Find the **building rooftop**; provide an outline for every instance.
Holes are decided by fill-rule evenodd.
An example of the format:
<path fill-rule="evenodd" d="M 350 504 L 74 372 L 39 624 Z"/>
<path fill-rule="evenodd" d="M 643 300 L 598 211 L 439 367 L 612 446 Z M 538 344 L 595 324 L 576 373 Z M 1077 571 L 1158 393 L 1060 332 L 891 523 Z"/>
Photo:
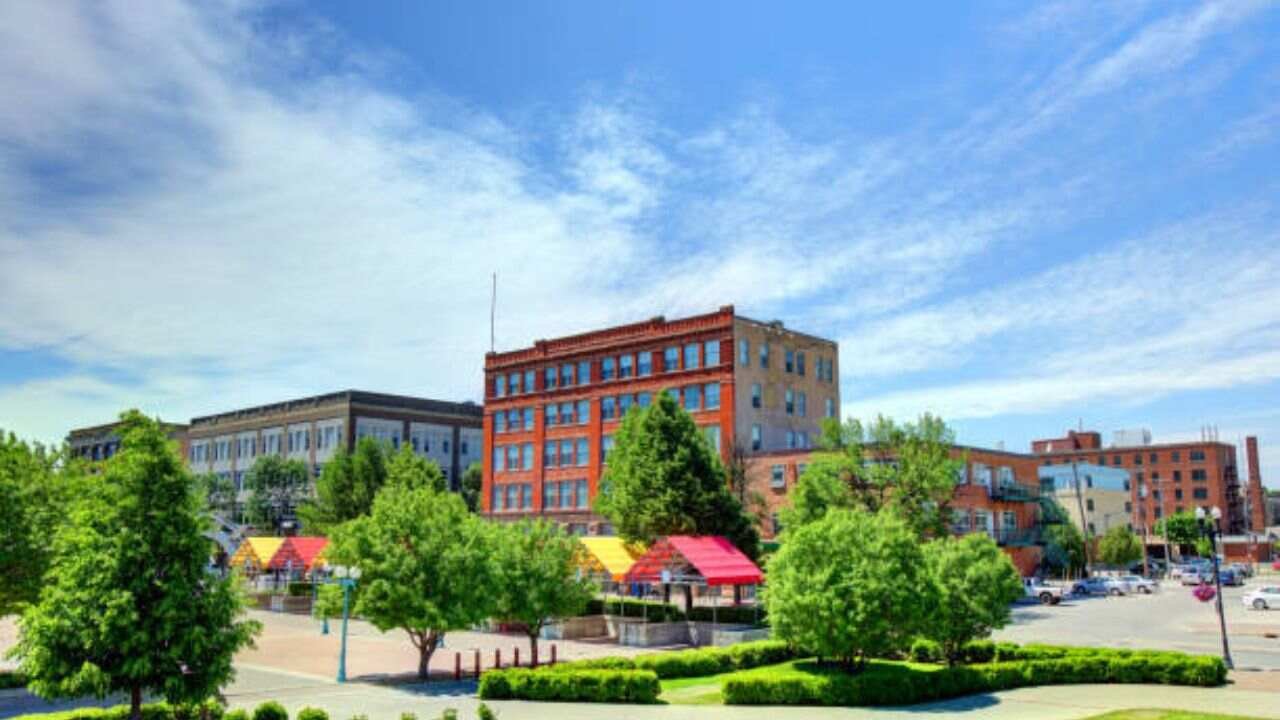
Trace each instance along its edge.
<path fill-rule="evenodd" d="M 471 401 L 457 402 L 348 389 L 341 391 L 246 408 L 193 418 L 191 422 L 192 428 L 202 425 L 215 424 L 219 421 L 267 416 L 331 404 L 348 404 L 412 410 L 442 414 L 471 416 L 479 419 L 483 417 L 483 407 Z"/>

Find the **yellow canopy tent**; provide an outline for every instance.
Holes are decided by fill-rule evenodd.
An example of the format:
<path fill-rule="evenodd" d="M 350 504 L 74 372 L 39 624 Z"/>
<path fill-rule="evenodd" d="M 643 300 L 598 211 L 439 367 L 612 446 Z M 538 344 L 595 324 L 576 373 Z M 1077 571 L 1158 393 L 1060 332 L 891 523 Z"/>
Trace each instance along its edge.
<path fill-rule="evenodd" d="M 583 537 L 579 539 L 588 552 L 582 562 L 584 568 L 591 572 L 606 575 L 615 581 L 621 581 L 641 553 L 638 548 L 627 544 L 620 537 L 610 537 L 597 536 L 593 537 Z"/>
<path fill-rule="evenodd" d="M 283 537 L 246 537 L 228 563 L 229 567 L 234 570 L 258 573 L 263 572 L 281 546 L 285 542 Z"/>

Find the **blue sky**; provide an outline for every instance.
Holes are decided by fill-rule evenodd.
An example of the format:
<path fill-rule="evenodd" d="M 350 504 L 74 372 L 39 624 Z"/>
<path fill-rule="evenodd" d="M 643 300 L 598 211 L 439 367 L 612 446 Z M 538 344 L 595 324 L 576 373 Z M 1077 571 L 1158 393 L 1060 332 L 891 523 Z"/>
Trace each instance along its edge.
<path fill-rule="evenodd" d="M 478 400 L 487 329 L 489 272 L 499 273 L 499 347 L 645 317 L 708 311 L 724 303 L 841 341 L 843 410 L 850 415 L 942 413 L 966 443 L 1019 449 L 1069 428 L 1150 427 L 1158 441 L 1192 438 L 1213 423 L 1224 441 L 1259 434 L 1268 484 L 1280 484 L 1280 4 L 1239 0 L 1228 2 L 815 4 L 715 3 L 167 3 L 140 13 L 132 2 L 0 3 L 0 340 L 0 426 L 46 441 L 135 405 L 173 419 L 347 387 Z"/>

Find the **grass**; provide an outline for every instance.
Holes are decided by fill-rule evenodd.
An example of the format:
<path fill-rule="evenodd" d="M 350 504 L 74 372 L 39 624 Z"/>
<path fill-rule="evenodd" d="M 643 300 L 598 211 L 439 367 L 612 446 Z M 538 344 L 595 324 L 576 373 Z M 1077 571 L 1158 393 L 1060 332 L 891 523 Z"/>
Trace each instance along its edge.
<path fill-rule="evenodd" d="M 768 675 L 772 677 L 811 676 L 815 674 L 844 673 L 843 669 L 831 665 L 819 664 L 812 659 L 798 659 L 783 663 L 707 676 L 661 680 L 662 693 L 659 700 L 669 704 L 692 705 L 722 704 L 721 684 L 724 679 L 733 676 Z M 939 670 L 942 666 L 931 664 L 878 660 L 870 660 L 862 673 L 867 674 L 896 673 L 908 668 L 917 671 L 931 672 Z"/>
<path fill-rule="evenodd" d="M 1185 710 L 1151 710 L 1151 708 L 1144 708 L 1144 710 L 1118 710 L 1102 715 L 1095 715 L 1087 720 L 1261 720 L 1260 717 L 1246 717 L 1242 715 L 1216 715 L 1211 712 L 1192 712 Z"/>

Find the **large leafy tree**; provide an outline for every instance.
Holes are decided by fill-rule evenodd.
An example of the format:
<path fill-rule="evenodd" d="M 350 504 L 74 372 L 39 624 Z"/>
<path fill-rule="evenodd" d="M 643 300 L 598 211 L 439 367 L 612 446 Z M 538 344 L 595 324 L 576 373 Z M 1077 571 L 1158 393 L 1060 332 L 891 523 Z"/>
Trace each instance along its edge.
<path fill-rule="evenodd" d="M 400 450 L 389 457 L 386 463 L 387 484 L 410 488 L 427 487 L 437 492 L 444 492 L 447 488 L 447 483 L 438 464 L 414 452 L 408 444 L 401 446 Z"/>
<path fill-rule="evenodd" d="M 197 477 L 197 483 L 204 493 L 207 509 L 211 512 L 230 519 L 234 511 L 237 500 L 237 495 L 234 483 L 230 478 L 213 473 L 205 473 Z"/>
<path fill-rule="evenodd" d="M 650 407 L 634 409 L 627 414 L 617 433 L 596 505 L 597 511 L 610 519 L 619 534 L 629 541 L 650 543 L 659 536 L 677 534 L 724 535 L 748 556 L 757 557 L 759 538 L 753 523 L 729 489 L 726 472 L 719 458 L 689 415 L 666 393 L 660 393 Z"/>
<path fill-rule="evenodd" d="M 1184 512 L 1171 515 L 1159 521 L 1156 525 L 1155 530 L 1156 534 L 1165 538 L 1168 542 L 1183 545 L 1194 545 L 1200 537 L 1200 533 L 1198 523 L 1193 513 L 1189 512 Z"/>
<path fill-rule="evenodd" d="M 920 631 L 928 607 L 933 601 L 918 536 L 903 520 L 891 513 L 871 513 L 864 510 L 833 509 L 816 521 L 788 530 L 787 539 L 767 564 L 769 582 L 764 591 L 764 599 L 775 635 L 822 657 L 837 659 L 848 667 L 860 667 L 865 659 L 902 650 Z"/>
<path fill-rule="evenodd" d="M 333 564 L 358 567 L 361 573 L 355 612 L 384 632 L 395 629 L 404 630 L 419 653 L 418 677 L 426 681 L 431 658 L 444 632 L 467 628 L 489 617 L 498 588 L 493 535 L 483 520 L 468 512 L 458 495 L 438 492 L 428 487 L 389 486 L 378 494 L 370 514 L 345 523 L 334 531 L 326 558 Z"/>
<path fill-rule="evenodd" d="M 54 560 L 38 603 L 27 609 L 21 620 L 21 639 L 14 650 L 31 689 L 45 698 L 129 693 L 132 718 L 140 719 L 142 694 L 155 692 L 174 703 L 199 702 L 233 679 L 232 656 L 257 633 L 258 623 L 242 619 L 243 600 L 230 581 L 207 572 L 212 543 L 203 535 L 206 528 L 201 490 L 178 456 L 161 425 L 133 410 L 122 415 L 121 450 L 105 464 L 103 478 L 75 504 L 70 520 L 59 529 L 54 540 Z"/>
<path fill-rule="evenodd" d="M 955 663 L 964 644 L 971 640 L 987 637 L 992 631 L 1007 624 L 1011 618 L 1010 604 L 1023 594 L 1022 583 L 1017 570 L 1007 555 L 1002 552 L 991 538 L 980 534 L 972 534 L 961 538 L 941 537 L 924 544 L 924 559 L 934 594 L 923 630 L 924 636 L 938 642 L 949 664 Z"/>
<path fill-rule="evenodd" d="M 245 484 L 249 491 L 246 512 L 248 522 L 260 528 L 270 528 L 278 533 L 284 521 L 288 518 L 307 495 L 310 485 L 309 471 L 305 463 L 296 459 L 286 459 L 278 455 L 266 455 L 258 458 L 245 476 Z"/>
<path fill-rule="evenodd" d="M 1043 533 L 1042 565 L 1050 572 L 1063 575 L 1076 574 L 1084 570 L 1087 564 L 1086 545 L 1081 531 L 1072 521 L 1065 509 L 1052 497 L 1042 496 L 1040 500 L 1040 516 Z"/>
<path fill-rule="evenodd" d="M 478 512 L 480 508 L 480 502 L 483 484 L 483 472 L 481 463 L 474 462 L 463 473 L 460 484 L 460 494 L 470 512 Z"/>
<path fill-rule="evenodd" d="M 325 465 L 315 487 L 315 496 L 299 507 L 299 514 L 305 528 L 312 533 L 325 534 L 338 525 L 352 519 L 368 515 L 378 492 L 387 483 L 387 444 L 370 437 L 360 438 L 351 454 L 339 448 Z"/>
<path fill-rule="evenodd" d="M 882 416 L 867 426 L 854 419 L 843 423 L 831 418 L 825 421 L 819 443 L 821 449 L 815 453 L 797 487 L 797 507 L 786 520 L 788 525 L 811 521 L 821 517 L 831 507 L 860 508 L 874 513 L 888 508 L 903 518 L 919 537 L 946 535 L 957 470 L 962 463 L 949 455 L 955 436 L 941 419 L 925 414 L 914 423 L 899 424 Z"/>
<path fill-rule="evenodd" d="M 578 539 L 555 524 L 542 520 L 523 520 L 513 524 L 495 525 L 499 584 L 495 609 L 495 617 L 521 622 L 525 626 L 529 639 L 532 660 L 536 663 L 538 656 L 538 637 L 545 622 L 550 619 L 577 616 L 594 595 L 596 587 L 580 570 L 584 547 Z"/>
<path fill-rule="evenodd" d="M 1124 566 L 1142 558 L 1144 550 L 1142 542 L 1134 533 L 1124 526 L 1116 526 L 1111 528 L 1103 535 L 1098 544 L 1098 552 L 1099 558 L 1103 563 L 1116 566 Z"/>
<path fill-rule="evenodd" d="M 71 504 L 78 495 L 83 476 L 81 463 L 69 461 L 63 456 L 40 445 L 21 442 L 14 435 L 0 433 L 0 617 L 20 611 L 27 604 L 35 601 L 52 558 L 52 538 L 69 513 Z"/>

